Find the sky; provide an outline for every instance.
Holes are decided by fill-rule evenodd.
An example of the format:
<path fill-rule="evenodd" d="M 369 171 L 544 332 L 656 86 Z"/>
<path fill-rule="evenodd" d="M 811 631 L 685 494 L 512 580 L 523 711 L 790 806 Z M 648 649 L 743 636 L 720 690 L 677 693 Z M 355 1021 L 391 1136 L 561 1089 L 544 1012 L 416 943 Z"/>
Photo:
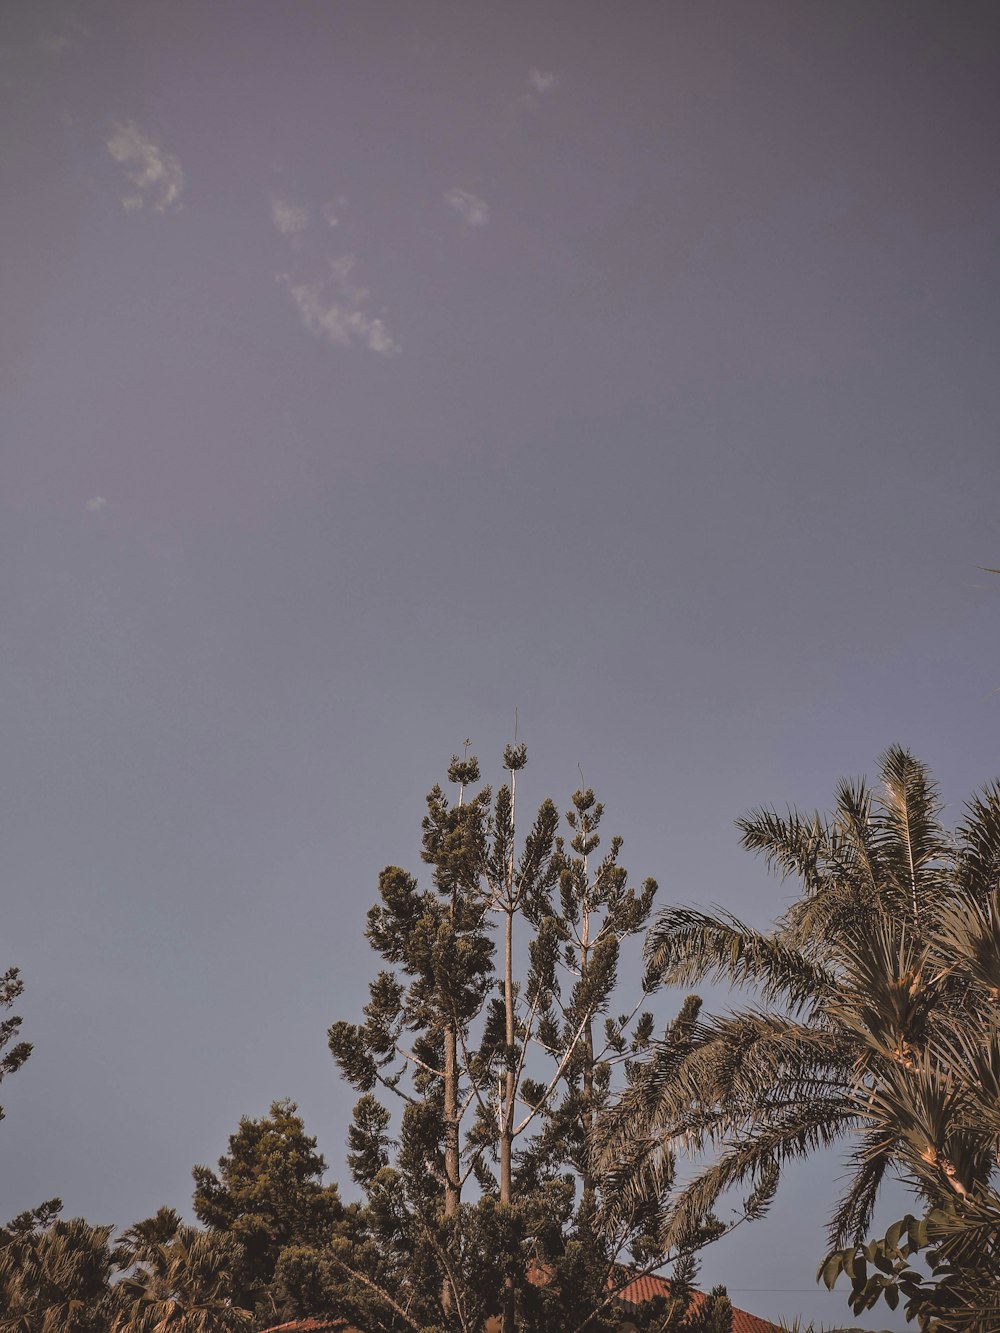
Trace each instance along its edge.
<path fill-rule="evenodd" d="M 20 966 L 30 1062 L 2 1086 L 0 1212 L 4 1217 L 58 1193 L 70 1214 L 126 1226 L 166 1203 L 190 1212 L 191 1165 L 215 1162 L 241 1118 L 293 1097 L 346 1193 L 345 1140 L 354 1093 L 338 1080 L 325 1040 L 331 1021 L 359 1016 L 375 966 L 362 932 L 385 863 L 418 869 L 423 796 L 468 736 L 492 782 L 515 723 L 530 748 L 524 799 L 568 801 L 584 772 L 635 880 L 655 876 L 663 903 L 719 904 L 765 926 L 790 895 L 740 848 L 734 820 L 759 804 L 829 809 L 838 777 L 866 773 L 898 741 L 932 765 L 953 819 L 976 787 L 1000 774 L 1000 578 L 980 568 L 1000 565 L 998 304 L 1000 16 L 994 3 L 509 0 L 503 4 L 361 0 L 32 0 L 0 17 L 0 598 L 1 966 Z M 759 1314 L 850 1323 L 845 1300 L 813 1286 L 842 1164 L 828 1157 L 790 1175 L 770 1216 L 708 1252 L 701 1281 L 725 1281 L 736 1304 Z M 680 997 L 656 998 L 663 1023 Z"/>

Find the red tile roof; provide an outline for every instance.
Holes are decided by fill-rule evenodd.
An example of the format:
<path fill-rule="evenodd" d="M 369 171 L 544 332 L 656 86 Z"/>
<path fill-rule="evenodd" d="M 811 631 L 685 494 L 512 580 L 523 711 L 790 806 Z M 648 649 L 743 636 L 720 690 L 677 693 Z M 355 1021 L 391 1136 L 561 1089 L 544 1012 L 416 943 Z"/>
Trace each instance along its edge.
<path fill-rule="evenodd" d="M 636 1305 L 660 1296 L 670 1298 L 670 1281 L 656 1275 L 643 1275 L 634 1279 L 618 1293 L 619 1299 L 625 1304 Z M 779 1326 L 733 1307 L 733 1333 L 778 1333 Z M 690 1311 L 698 1311 L 708 1299 L 703 1292 L 692 1292 Z"/>
<path fill-rule="evenodd" d="M 656 1275 L 642 1275 L 635 1278 L 618 1293 L 618 1299 L 627 1305 L 639 1305 L 658 1296 L 670 1298 L 670 1281 Z M 262 1333 L 357 1333 L 345 1319 L 332 1318 L 309 1318 L 294 1320 L 263 1330 Z M 733 1333 L 780 1333 L 778 1326 L 733 1307 Z M 689 1310 L 698 1311 L 708 1298 L 703 1292 L 693 1292 Z M 543 1281 L 536 1270 L 529 1273 L 529 1280 L 534 1282 Z"/>

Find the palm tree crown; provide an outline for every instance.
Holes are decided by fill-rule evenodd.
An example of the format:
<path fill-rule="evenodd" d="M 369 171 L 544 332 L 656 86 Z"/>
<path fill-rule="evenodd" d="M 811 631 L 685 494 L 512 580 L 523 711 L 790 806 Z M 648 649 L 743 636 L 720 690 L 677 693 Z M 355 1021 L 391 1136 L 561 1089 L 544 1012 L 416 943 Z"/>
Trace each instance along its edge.
<path fill-rule="evenodd" d="M 850 1180 L 829 1225 L 833 1245 L 860 1239 L 867 1231 L 880 1185 L 891 1168 L 906 1176 L 930 1204 L 986 1186 L 996 1165 L 997 1126 L 959 1116 L 957 1085 L 964 1065 L 974 1058 L 1000 1073 L 995 1001 L 1000 992 L 1000 784 L 993 784 L 967 803 L 964 819 L 953 835 L 944 830 L 940 797 L 926 767 L 901 748 L 892 748 L 880 758 L 881 787 L 875 792 L 863 781 L 840 783 L 831 818 L 758 809 L 739 823 L 744 846 L 761 855 L 778 875 L 797 878 L 803 892 L 770 932 L 758 932 L 728 913 L 679 907 L 661 913 L 647 940 L 646 961 L 650 985 L 721 981 L 756 992 L 755 1004 L 693 1025 L 686 1042 L 662 1047 L 637 1071 L 597 1152 L 615 1178 L 625 1204 L 659 1194 L 665 1163 L 681 1146 L 706 1163 L 668 1203 L 665 1240 L 683 1235 L 731 1188 L 750 1187 L 749 1212 L 767 1204 L 784 1164 L 849 1137 L 852 1143 Z M 970 1049 L 969 1031 L 983 1035 Z"/>
<path fill-rule="evenodd" d="M 136 1269 L 116 1286 L 117 1313 L 112 1333 L 247 1333 L 252 1324 L 251 1312 L 239 1306 L 236 1297 L 237 1280 L 244 1261 L 243 1249 L 231 1236 L 206 1233 L 182 1224 L 174 1211 L 164 1208 L 156 1216 L 124 1233 L 122 1252 L 124 1260 L 136 1263 Z"/>

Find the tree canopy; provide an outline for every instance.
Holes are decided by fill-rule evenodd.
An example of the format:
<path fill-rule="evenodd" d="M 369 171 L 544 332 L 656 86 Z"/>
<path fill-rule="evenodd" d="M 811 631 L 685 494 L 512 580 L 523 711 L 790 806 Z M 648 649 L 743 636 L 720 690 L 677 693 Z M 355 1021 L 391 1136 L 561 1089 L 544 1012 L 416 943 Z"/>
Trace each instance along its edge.
<path fill-rule="evenodd" d="M 847 1187 L 829 1222 L 834 1253 L 822 1271 L 828 1281 L 845 1271 L 853 1280 L 855 1310 L 867 1309 L 884 1290 L 891 1304 L 908 1291 L 911 1313 L 939 1330 L 997 1327 L 996 1297 L 971 1301 L 970 1290 L 995 1291 L 998 1274 L 996 1191 L 1000 1137 L 996 1093 L 1000 1091 L 1000 905 L 1000 784 L 993 783 L 971 799 L 955 832 L 943 827 L 941 798 L 926 766 L 896 746 L 880 759 L 881 788 L 873 792 L 864 781 L 840 783 L 832 817 L 759 809 L 740 822 L 744 843 L 783 877 L 797 878 L 802 892 L 771 932 L 758 932 L 727 913 L 672 907 L 659 916 L 646 941 L 649 983 L 683 985 L 716 979 L 756 993 L 757 1001 L 736 1012 L 695 1023 L 688 1052 L 656 1048 L 605 1126 L 602 1160 L 618 1175 L 624 1199 L 663 1198 L 662 1162 L 678 1138 L 705 1155 L 696 1176 L 668 1201 L 663 1236 L 665 1242 L 736 1187 L 767 1200 L 790 1163 L 840 1140 L 849 1144 Z M 882 1181 L 889 1171 L 904 1176 L 929 1211 L 924 1227 L 899 1224 L 882 1243 L 861 1250 Z M 930 1266 L 939 1268 L 932 1292 L 907 1261 L 930 1243 Z M 944 1313 L 948 1301 L 973 1322 L 948 1323 Z"/>
<path fill-rule="evenodd" d="M 653 1035 L 653 1018 L 643 1010 L 643 989 L 622 1003 L 617 992 L 621 943 L 643 931 L 657 887 L 652 879 L 634 889 L 619 862 L 621 840 L 613 837 L 600 854 L 603 808 L 590 789 L 576 791 L 564 820 L 553 801 L 545 799 L 522 828 L 517 784 L 527 758 L 524 746 L 513 745 L 503 755 L 507 779 L 496 791 L 481 785 L 477 758 L 453 756 L 448 773 L 454 796 L 432 787 L 422 828 L 421 858 L 432 869 L 428 889 L 402 867 L 386 867 L 379 879 L 379 900 L 368 913 L 368 941 L 384 963 L 372 981 L 362 1023 L 337 1022 L 330 1029 L 330 1047 L 342 1073 L 361 1093 L 350 1135 L 349 1167 L 367 1197 L 362 1222 L 377 1257 L 373 1270 L 345 1253 L 341 1270 L 369 1281 L 369 1318 L 394 1328 L 405 1305 L 413 1327 L 474 1330 L 499 1311 L 503 1329 L 617 1328 L 616 1290 L 627 1283 L 623 1260 L 665 1263 L 649 1203 L 616 1216 L 616 1228 L 601 1234 L 594 1224 L 603 1185 L 591 1159 L 591 1135 L 625 1078 Z M 692 1227 L 673 1257 L 684 1258 L 678 1282 L 690 1276 L 689 1255 L 715 1231 L 711 1226 Z M 387 1099 L 401 1104 L 398 1138 L 391 1140 Z"/>
<path fill-rule="evenodd" d="M 288 1247 L 327 1245 L 345 1224 L 345 1211 L 336 1185 L 321 1183 L 327 1165 L 316 1149 L 316 1138 L 307 1135 L 295 1103 L 286 1100 L 273 1102 L 267 1116 L 258 1119 L 243 1117 L 215 1171 L 205 1166 L 194 1167 L 194 1210 L 199 1220 L 213 1233 L 228 1235 L 241 1245 L 241 1299 L 251 1307 L 274 1314 L 280 1313 L 271 1290 L 281 1252 Z"/>
<path fill-rule="evenodd" d="M 22 1023 L 21 1017 L 13 1014 L 0 1020 L 0 1080 L 15 1072 L 25 1063 L 32 1051 L 31 1043 L 18 1039 Z M 24 984 L 18 968 L 12 967 L 0 976 L 0 1011 L 9 1010 L 24 991 Z M 0 1120 L 5 1115 L 0 1106 Z"/>

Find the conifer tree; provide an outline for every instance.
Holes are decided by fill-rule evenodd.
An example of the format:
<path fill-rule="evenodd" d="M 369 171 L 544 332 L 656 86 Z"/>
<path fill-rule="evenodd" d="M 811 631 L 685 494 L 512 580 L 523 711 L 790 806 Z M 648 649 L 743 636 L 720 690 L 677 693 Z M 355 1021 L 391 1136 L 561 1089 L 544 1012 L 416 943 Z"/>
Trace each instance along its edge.
<path fill-rule="evenodd" d="M 556 1160 L 571 1162 L 581 1181 L 581 1217 L 592 1218 L 595 1204 L 596 1178 L 589 1153 L 596 1119 L 608 1104 L 613 1066 L 625 1064 L 648 1045 L 653 1029 L 653 1014 L 638 1012 L 646 996 L 643 990 L 629 1013 L 605 1018 L 603 1032 L 595 1031 L 596 1020 L 606 1013 L 617 987 L 621 942 L 640 933 L 647 923 L 657 886 L 648 878 L 638 893 L 627 886 L 627 872 L 617 863 L 623 841 L 615 837 L 593 871 L 590 864 L 600 846 L 599 828 L 604 809 L 590 788 L 576 791 L 565 819 L 571 832 L 570 854 L 563 854 L 559 878 L 559 903 L 549 926 L 560 946 L 559 965 L 569 982 L 568 995 L 557 984 L 552 987 L 553 1006 L 540 1018 L 539 1039 L 551 1052 L 573 1049 L 563 1074 L 563 1096 L 558 1103 L 546 1106 L 545 1129 L 534 1148 L 543 1161 L 552 1159 L 557 1143 Z M 528 1096 L 544 1091 L 530 1086 Z"/>
<path fill-rule="evenodd" d="M 31 1054 L 32 1048 L 31 1044 L 25 1041 L 16 1041 L 23 1020 L 15 1014 L 0 1021 L 0 1080 L 19 1069 Z M 0 977 L 0 1010 L 9 1009 L 23 992 L 24 985 L 18 968 L 11 968 Z M 4 1109 L 0 1106 L 0 1120 L 4 1115 Z"/>
<path fill-rule="evenodd" d="M 369 911 L 367 938 L 387 965 L 372 981 L 363 1023 L 336 1022 L 330 1030 L 330 1048 L 343 1075 L 361 1092 L 350 1134 L 349 1165 L 366 1194 L 365 1225 L 375 1243 L 377 1278 L 354 1257 L 340 1255 L 340 1268 L 370 1282 L 374 1315 L 390 1327 L 480 1328 L 487 1315 L 500 1313 L 503 1329 L 602 1328 L 614 1299 L 614 1266 L 632 1243 L 646 1261 L 660 1258 L 642 1242 L 657 1230 L 646 1215 L 629 1218 L 609 1245 L 592 1226 L 600 1185 L 590 1164 L 589 1136 L 610 1095 L 614 1064 L 624 1063 L 650 1039 L 652 1017 L 635 1018 L 642 1002 L 610 1019 L 621 940 L 643 928 L 656 889 L 652 880 L 635 892 L 619 864 L 619 838 L 592 869 L 603 810 L 590 790 L 575 793 L 566 846 L 554 802 L 543 801 L 525 834 L 518 830 L 517 783 L 527 751 L 515 743 L 504 754 L 507 783 L 469 793 L 481 776 L 474 756 L 453 757 L 448 774 L 457 796 L 432 788 L 423 825 L 422 858 L 432 868 L 430 889 L 398 866 L 381 872 L 378 904 Z M 396 1142 L 389 1140 L 390 1115 L 383 1100 L 390 1092 L 405 1103 Z M 462 1192 L 474 1176 L 475 1198 Z"/>
<path fill-rule="evenodd" d="M 230 1234 L 242 1247 L 241 1303 L 269 1316 L 280 1313 L 271 1289 L 279 1256 L 287 1246 L 325 1246 L 346 1226 L 346 1215 L 336 1184 L 322 1185 L 326 1162 L 316 1150 L 316 1138 L 308 1136 L 294 1101 L 275 1101 L 262 1119 L 243 1118 L 236 1133 L 230 1136 L 228 1151 L 219 1160 L 217 1173 L 204 1165 L 194 1167 L 194 1207 L 197 1217 L 211 1232 Z"/>

